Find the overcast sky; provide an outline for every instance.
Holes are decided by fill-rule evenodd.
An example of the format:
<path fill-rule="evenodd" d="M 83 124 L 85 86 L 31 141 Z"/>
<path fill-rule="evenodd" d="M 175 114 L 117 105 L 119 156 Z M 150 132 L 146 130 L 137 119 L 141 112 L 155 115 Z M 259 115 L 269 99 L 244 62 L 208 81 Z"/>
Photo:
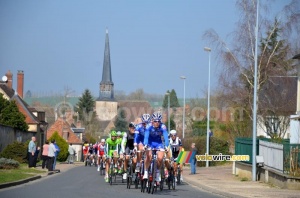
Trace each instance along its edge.
<path fill-rule="evenodd" d="M 66 88 L 73 90 L 78 95 L 82 94 L 85 89 L 89 89 L 95 97 L 99 95 L 99 86 L 102 76 L 103 59 L 106 27 L 109 32 L 112 73 L 115 90 L 122 90 L 127 94 L 141 88 L 147 93 L 163 94 L 168 90 L 175 89 L 178 97 L 183 98 L 183 81 L 179 76 L 186 75 L 186 97 L 203 97 L 208 83 L 208 54 L 203 49 L 208 43 L 201 38 L 205 30 L 213 29 L 226 40 L 226 36 L 233 31 L 238 20 L 238 12 L 235 6 L 235 0 L 123 0 L 116 1 L 112 0 L 105 1 L 98 0 L 0 0 L 0 75 L 3 76 L 9 70 L 14 74 L 13 88 L 16 89 L 16 78 L 18 70 L 23 70 L 25 75 L 24 80 L 25 84 L 24 93 L 29 90 L 34 94 L 63 93 Z M 217 84 L 217 78 L 214 77 L 218 69 L 214 60 L 214 52 L 212 48 L 211 67 L 211 84 L 212 90 Z M 270 6 L 275 12 L 291 1 L 283 0 L 281 1 L 271 1 Z"/>

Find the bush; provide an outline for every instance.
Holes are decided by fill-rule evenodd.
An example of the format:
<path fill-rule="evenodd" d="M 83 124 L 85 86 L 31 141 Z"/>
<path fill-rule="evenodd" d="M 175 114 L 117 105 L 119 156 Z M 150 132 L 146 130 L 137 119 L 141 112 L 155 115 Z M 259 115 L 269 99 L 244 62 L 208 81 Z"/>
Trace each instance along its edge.
<path fill-rule="evenodd" d="M 0 158 L 0 169 L 13 169 L 18 168 L 20 164 L 19 162 L 12 159 Z"/>
<path fill-rule="evenodd" d="M 57 158 L 58 161 L 63 162 L 67 160 L 68 154 L 68 148 L 69 146 L 67 142 L 60 136 L 59 136 L 58 132 L 54 132 L 52 136 L 49 138 L 49 142 L 54 139 L 56 142 L 56 143 L 60 149 L 60 151 Z"/>
<path fill-rule="evenodd" d="M 9 159 L 13 159 L 19 162 L 20 163 L 26 163 L 27 161 L 27 145 L 29 145 L 25 143 L 21 143 L 16 141 L 11 144 L 7 145 L 7 147 L 1 152 L 0 157 L 6 158 Z"/>
<path fill-rule="evenodd" d="M 221 153 L 224 155 L 229 155 L 229 144 L 227 141 L 214 137 L 210 137 L 209 146 L 209 155 L 218 155 Z M 197 155 L 205 155 L 206 151 L 206 136 L 195 136 L 197 137 L 186 138 L 184 139 L 183 144 L 185 151 L 190 151 L 191 149 L 191 144 L 194 142 L 198 151 Z M 208 163 L 212 166 L 223 164 L 224 162 L 211 161 Z M 197 162 L 197 166 L 206 166 L 206 161 L 200 161 L 202 162 Z"/>

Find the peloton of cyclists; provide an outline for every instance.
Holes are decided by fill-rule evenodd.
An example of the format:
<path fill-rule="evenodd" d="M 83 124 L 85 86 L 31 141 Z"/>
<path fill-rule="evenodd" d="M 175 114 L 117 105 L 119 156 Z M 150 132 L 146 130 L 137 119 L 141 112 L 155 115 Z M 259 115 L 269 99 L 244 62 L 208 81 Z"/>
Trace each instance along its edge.
<path fill-rule="evenodd" d="M 162 118 L 162 114 L 158 112 L 154 112 L 152 116 L 152 124 L 149 124 L 147 128 L 146 129 L 144 139 L 144 150 L 146 150 L 145 169 L 146 167 L 143 178 L 148 180 L 148 171 L 150 164 L 152 156 L 152 152 L 151 149 L 158 149 L 157 154 L 157 163 L 156 182 L 158 183 L 161 181 L 160 168 L 161 167 L 164 155 L 164 152 L 168 151 L 169 141 L 167 127 L 161 122 Z M 161 136 L 165 137 L 164 138 L 164 144 L 162 141 Z"/>

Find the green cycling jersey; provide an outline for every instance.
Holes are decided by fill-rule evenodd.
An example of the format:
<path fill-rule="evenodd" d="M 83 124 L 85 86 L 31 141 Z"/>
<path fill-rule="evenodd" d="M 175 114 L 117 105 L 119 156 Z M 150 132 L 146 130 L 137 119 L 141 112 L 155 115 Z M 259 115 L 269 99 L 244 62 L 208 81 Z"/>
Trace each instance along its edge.
<path fill-rule="evenodd" d="M 113 156 L 113 152 L 116 151 L 119 153 L 120 149 L 120 144 L 121 146 L 122 139 L 117 139 L 113 140 L 110 138 L 109 137 L 106 141 L 106 154 L 111 157 Z"/>

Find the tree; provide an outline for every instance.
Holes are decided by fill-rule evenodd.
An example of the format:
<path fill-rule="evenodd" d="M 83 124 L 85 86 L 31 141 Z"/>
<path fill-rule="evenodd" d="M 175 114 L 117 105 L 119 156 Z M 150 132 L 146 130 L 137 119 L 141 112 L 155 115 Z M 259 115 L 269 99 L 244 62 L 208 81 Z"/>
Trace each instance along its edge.
<path fill-rule="evenodd" d="M 131 93 L 131 94 L 128 95 L 127 99 L 130 100 L 136 100 L 138 101 L 145 100 L 145 94 L 143 89 L 137 89 L 136 91 Z"/>
<path fill-rule="evenodd" d="M 49 139 L 49 142 L 53 140 L 57 141 L 56 142 L 56 143 L 60 149 L 60 151 L 57 158 L 58 161 L 62 162 L 66 161 L 66 160 L 68 156 L 68 143 L 60 136 L 59 135 L 57 131 L 55 131 Z"/>
<path fill-rule="evenodd" d="M 96 117 L 96 113 L 94 111 L 95 102 L 92 96 L 90 91 L 87 89 L 86 89 L 83 94 L 81 98 L 80 96 L 78 103 L 77 104 L 76 112 L 77 111 L 79 115 L 79 119 L 86 125 L 95 117 Z"/>
<path fill-rule="evenodd" d="M 232 34 L 233 42 L 229 45 L 225 43 L 214 30 L 209 30 L 205 32 L 204 37 L 209 40 L 223 69 L 219 75 L 219 97 L 223 104 L 229 107 L 243 108 L 244 116 L 246 123 L 252 119 L 252 111 L 254 83 L 255 37 L 256 11 L 256 2 L 244 0 L 242 1 L 237 1 L 237 7 L 241 14 L 240 20 L 237 24 L 237 30 Z M 266 10 L 269 6 L 261 5 L 260 6 L 259 31 L 260 44 L 259 47 L 257 80 L 258 84 L 257 88 L 258 92 L 258 113 L 261 114 L 267 111 L 263 107 L 261 97 L 264 93 L 262 91 L 265 84 L 273 75 L 288 76 L 292 71 L 290 59 L 291 55 L 296 53 L 292 51 L 295 39 L 291 40 L 294 35 L 299 36 L 299 26 L 300 18 L 298 1 L 292 1 L 289 5 L 285 6 L 279 21 L 278 18 L 272 19 L 268 19 L 268 15 L 262 15 L 262 12 Z M 241 125 L 247 127 L 244 129 L 238 129 L 243 131 L 249 128 L 245 125 Z"/>
<path fill-rule="evenodd" d="M 170 108 L 178 107 L 180 106 L 178 100 L 176 93 L 174 89 L 172 89 L 170 93 L 169 89 L 166 93 L 167 93 L 171 94 L 168 96 L 167 94 L 164 97 L 163 103 L 162 107 L 164 108 L 168 108 L 168 97 L 171 97 L 170 98 Z"/>
<path fill-rule="evenodd" d="M 126 120 L 126 111 L 125 113 L 124 109 L 121 108 L 118 114 L 114 124 L 115 126 L 115 130 L 118 131 L 127 131 L 128 129 L 128 122 Z"/>
<path fill-rule="evenodd" d="M 19 110 L 15 101 L 14 100 L 10 101 L 6 101 L 8 100 L 4 99 L 3 94 L 0 93 L 0 123 L 4 125 L 10 126 L 16 129 L 18 129 L 22 131 L 26 131 L 28 130 L 28 126 L 25 120 L 26 118 Z"/>
<path fill-rule="evenodd" d="M 94 110 L 95 102 L 91 93 L 88 89 L 86 89 L 83 94 L 82 97 L 80 97 L 76 107 L 74 111 L 78 112 L 79 120 L 81 120 L 83 125 L 85 128 L 85 133 L 97 139 L 95 131 L 96 133 L 100 127 L 100 125 L 96 115 L 96 113 Z"/>

